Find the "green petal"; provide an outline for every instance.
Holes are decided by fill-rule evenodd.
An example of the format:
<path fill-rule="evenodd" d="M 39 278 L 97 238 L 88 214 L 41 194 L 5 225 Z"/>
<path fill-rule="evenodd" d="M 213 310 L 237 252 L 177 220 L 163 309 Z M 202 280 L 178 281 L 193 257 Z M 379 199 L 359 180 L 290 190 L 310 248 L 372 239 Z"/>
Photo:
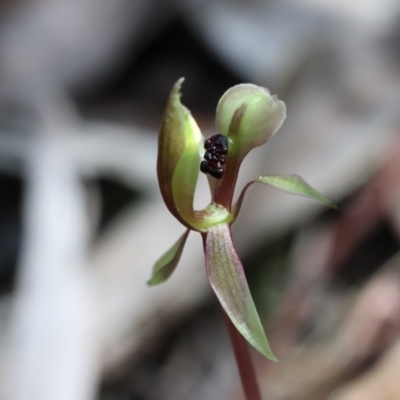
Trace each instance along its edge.
<path fill-rule="evenodd" d="M 269 175 L 263 176 L 258 178 L 255 182 L 263 183 L 285 191 L 290 193 L 307 197 L 315 200 L 329 207 L 334 208 L 338 208 L 331 201 L 321 194 L 314 189 L 298 175 L 293 174 L 291 175 Z"/>
<path fill-rule="evenodd" d="M 183 77 L 175 83 L 168 100 L 160 131 L 158 146 L 157 173 L 160 189 L 165 203 L 172 214 L 182 223 L 189 228 L 193 227 L 195 219 L 193 207 L 193 200 L 199 172 L 200 158 L 200 152 L 203 146 L 204 139 L 198 127 L 189 110 L 180 103 L 180 91 L 183 80 Z"/>
<path fill-rule="evenodd" d="M 206 268 L 209 281 L 222 306 L 233 323 L 241 334 L 245 337 L 248 342 L 264 355 L 270 359 L 276 361 L 269 345 L 262 325 L 253 301 L 247 282 L 243 268 L 232 242 L 230 229 L 227 224 L 222 224 L 208 229 L 205 241 Z"/>
<path fill-rule="evenodd" d="M 154 265 L 151 279 L 146 283 L 150 286 L 156 285 L 161 283 L 167 280 L 171 275 L 174 271 L 179 262 L 184 246 L 190 230 L 187 230 L 178 240 Z"/>
<path fill-rule="evenodd" d="M 307 197 L 315 200 L 331 208 L 337 209 L 337 206 L 324 196 L 315 190 L 309 185 L 299 176 L 295 174 L 290 175 L 268 175 L 260 177 L 257 180 L 249 182 L 243 189 L 237 201 L 232 208 L 233 219 L 236 219 L 240 211 L 244 197 L 249 187 L 254 183 L 263 183 L 290 193 Z"/>

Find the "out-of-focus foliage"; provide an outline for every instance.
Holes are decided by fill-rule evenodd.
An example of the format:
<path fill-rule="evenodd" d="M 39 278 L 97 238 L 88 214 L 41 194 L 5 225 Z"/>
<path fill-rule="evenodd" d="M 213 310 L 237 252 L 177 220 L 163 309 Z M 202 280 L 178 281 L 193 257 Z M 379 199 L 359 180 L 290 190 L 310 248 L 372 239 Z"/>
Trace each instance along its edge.
<path fill-rule="evenodd" d="M 0 1 L 0 285 L 0 396 L 5 398 L 50 400 L 103 398 L 186 399 L 238 398 L 240 394 L 229 348 L 213 307 L 205 304 L 209 296 L 199 243 L 189 238 L 181 260 L 182 266 L 164 288 L 148 289 L 145 284 L 154 261 L 180 232 L 180 226 L 165 212 L 156 185 L 156 135 L 170 86 L 181 76 L 186 76 L 184 100 L 205 133 L 215 134 L 214 115 L 217 101 L 227 88 L 247 81 L 269 88 L 287 103 L 288 117 L 280 133 L 242 165 L 239 185 L 265 173 L 288 174 L 296 172 L 340 205 L 338 212 L 323 213 L 314 205 L 255 184 L 240 213 L 240 231 L 232 233 L 259 293 L 260 310 L 268 308 L 272 342 L 280 365 L 259 364 L 267 399 L 398 399 L 400 308 L 397 253 L 400 228 L 399 171 L 400 29 L 400 3 L 396 0 L 353 2 L 303 0 L 267 1 L 222 0 L 216 1 L 96 0 Z M 279 258 L 270 247 L 273 237 L 293 238 L 288 252 L 285 238 Z M 209 196 L 204 179 L 195 202 L 204 207 Z M 259 289 L 266 275 L 268 294 Z"/>

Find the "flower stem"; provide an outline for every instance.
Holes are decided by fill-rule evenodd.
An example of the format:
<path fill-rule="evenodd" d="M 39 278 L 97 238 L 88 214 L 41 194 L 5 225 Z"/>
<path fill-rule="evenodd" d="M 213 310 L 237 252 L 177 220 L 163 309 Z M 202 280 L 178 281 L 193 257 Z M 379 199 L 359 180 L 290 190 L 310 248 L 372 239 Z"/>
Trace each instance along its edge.
<path fill-rule="evenodd" d="M 224 319 L 230 338 L 234 352 L 239 373 L 246 400 L 262 400 L 254 369 L 252 362 L 248 345 L 245 339 L 238 331 L 224 311 Z"/>

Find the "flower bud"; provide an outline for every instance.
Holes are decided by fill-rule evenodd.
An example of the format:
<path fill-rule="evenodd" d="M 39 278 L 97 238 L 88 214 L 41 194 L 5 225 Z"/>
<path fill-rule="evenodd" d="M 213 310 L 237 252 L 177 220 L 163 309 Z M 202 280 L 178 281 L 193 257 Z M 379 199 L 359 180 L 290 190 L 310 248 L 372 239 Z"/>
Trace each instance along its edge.
<path fill-rule="evenodd" d="M 231 88 L 223 95 L 218 104 L 216 114 L 216 124 L 219 131 L 222 135 L 227 136 L 230 142 L 230 146 L 229 155 L 234 158 L 240 163 L 250 150 L 267 142 L 270 137 L 280 128 L 286 116 L 286 108 L 284 102 L 277 99 L 276 95 L 272 96 L 269 91 L 265 88 L 250 84 L 240 84 Z"/>

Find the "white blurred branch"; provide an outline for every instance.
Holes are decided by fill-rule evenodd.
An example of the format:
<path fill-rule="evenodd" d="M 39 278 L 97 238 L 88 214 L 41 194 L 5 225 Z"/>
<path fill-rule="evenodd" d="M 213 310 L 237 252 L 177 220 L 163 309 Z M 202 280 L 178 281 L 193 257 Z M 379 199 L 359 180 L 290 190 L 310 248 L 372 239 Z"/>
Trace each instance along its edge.
<path fill-rule="evenodd" d="M 87 400 L 94 396 L 96 377 L 96 337 L 93 330 L 94 316 L 92 282 L 89 278 L 86 257 L 88 236 L 84 196 L 74 161 L 65 145 L 63 135 L 47 134 L 37 140 L 30 155 L 27 174 L 28 180 L 25 207 L 25 234 L 22 252 L 21 268 L 17 285 L 16 304 L 12 329 L 12 365 L 10 381 L 10 398 L 20 400 Z"/>
<path fill-rule="evenodd" d="M 129 186 L 139 187 L 152 192 L 157 187 L 155 171 L 156 155 L 156 136 L 146 131 L 140 131 L 115 124 L 99 123 L 83 123 L 75 129 L 74 135 L 65 136 L 63 145 L 70 153 L 84 177 L 89 178 L 97 178 L 105 175 L 109 175 L 123 181 Z M 9 132 L 0 132 L 0 170 L 16 173 L 30 156 L 34 139 L 31 135 L 22 135 Z"/>

